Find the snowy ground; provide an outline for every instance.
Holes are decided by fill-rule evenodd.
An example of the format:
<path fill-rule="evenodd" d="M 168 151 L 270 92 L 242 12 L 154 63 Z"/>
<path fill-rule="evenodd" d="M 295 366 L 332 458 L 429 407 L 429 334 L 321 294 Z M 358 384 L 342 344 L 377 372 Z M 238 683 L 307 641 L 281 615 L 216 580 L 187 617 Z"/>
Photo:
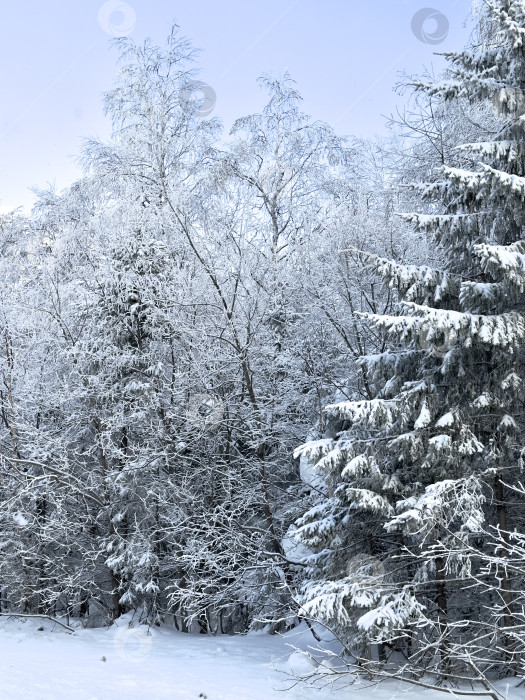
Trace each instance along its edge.
<path fill-rule="evenodd" d="M 452 696 L 394 684 L 383 684 L 375 688 L 348 687 L 334 692 L 327 689 L 319 691 L 299 685 L 283 693 L 284 688 L 291 685 L 290 675 L 308 670 L 307 659 L 291 649 L 290 644 L 304 648 L 314 641 L 308 630 L 281 638 L 262 634 L 234 637 L 189 636 L 167 629 L 152 629 L 150 635 L 144 625 L 129 629 L 126 618 L 118 627 L 93 630 L 80 629 L 73 636 L 61 631 L 49 621 L 21 620 L 0 618 L 0 699 L 8 700 L 157 700 L 182 698 L 196 700 L 203 698 L 210 700 L 326 700 L 386 700 L 394 697 L 409 700 L 443 700 Z"/>

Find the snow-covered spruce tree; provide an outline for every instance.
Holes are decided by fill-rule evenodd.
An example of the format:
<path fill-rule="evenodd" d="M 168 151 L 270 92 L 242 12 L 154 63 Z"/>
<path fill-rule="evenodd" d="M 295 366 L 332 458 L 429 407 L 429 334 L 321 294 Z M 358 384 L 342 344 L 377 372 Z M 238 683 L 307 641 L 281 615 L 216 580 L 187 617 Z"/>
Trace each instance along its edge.
<path fill-rule="evenodd" d="M 521 650 L 513 633 L 513 611 L 522 580 L 505 566 L 500 545 L 498 563 L 485 571 L 483 588 L 470 579 L 491 547 L 481 533 L 485 526 L 503 534 L 523 525 L 518 516 L 524 502 L 518 490 L 507 500 L 507 488 L 518 480 L 523 446 L 524 308 L 525 272 L 524 211 L 525 189 L 525 123 L 523 91 L 525 80 L 525 4 L 520 0 L 496 0 L 486 3 L 491 36 L 462 52 L 448 55 L 450 66 L 445 82 L 438 84 L 417 83 L 416 89 L 446 100 L 490 101 L 499 110 L 500 126 L 493 140 L 462 145 L 480 164 L 470 170 L 444 166 L 438 179 L 415 188 L 428 208 L 424 214 L 407 214 L 404 218 L 435 239 L 442 268 L 407 266 L 369 255 L 363 258 L 400 294 L 399 316 L 369 316 L 369 322 L 392 337 L 391 350 L 360 360 L 375 385 L 372 400 L 346 402 L 326 407 L 338 434 L 302 447 L 298 453 L 313 462 L 325 481 L 326 495 L 298 522 L 298 538 L 312 550 L 300 603 L 308 614 L 334 626 L 358 655 L 372 642 L 403 651 L 411 670 L 433 672 L 441 676 L 466 675 L 476 679 L 487 673 L 514 673 Z M 380 562 L 361 558 L 365 553 Z"/>

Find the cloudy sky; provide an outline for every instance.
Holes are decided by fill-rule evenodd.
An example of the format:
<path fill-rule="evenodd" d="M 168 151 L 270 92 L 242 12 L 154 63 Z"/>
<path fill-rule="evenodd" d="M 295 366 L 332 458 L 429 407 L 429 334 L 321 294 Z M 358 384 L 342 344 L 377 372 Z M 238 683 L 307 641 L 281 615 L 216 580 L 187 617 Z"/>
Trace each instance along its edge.
<path fill-rule="evenodd" d="M 214 88 L 217 98 L 213 113 L 229 128 L 235 118 L 259 109 L 264 101 L 255 79 L 263 72 L 290 71 L 304 97 L 304 109 L 318 119 L 331 123 L 339 133 L 369 136 L 385 133 L 384 116 L 390 114 L 402 100 L 393 91 L 401 70 L 418 73 L 423 66 L 441 68 L 444 60 L 435 53 L 461 48 L 470 33 L 469 12 L 470 0 L 229 0 L 132 0 L 127 4 L 121 0 L 95 0 L 28 0 L 3 4 L 0 31 L 0 62 L 2 73 L 2 93 L 0 103 L 0 212 L 22 205 L 29 208 L 34 197 L 28 188 L 54 182 L 59 190 L 73 181 L 80 173 L 75 161 L 84 136 L 106 137 L 110 131 L 102 110 L 101 94 L 110 87 L 116 70 L 114 50 L 111 46 L 111 35 L 128 33 L 139 42 L 148 36 L 161 43 L 174 19 L 196 47 L 203 49 L 200 60 L 202 80 Z"/>

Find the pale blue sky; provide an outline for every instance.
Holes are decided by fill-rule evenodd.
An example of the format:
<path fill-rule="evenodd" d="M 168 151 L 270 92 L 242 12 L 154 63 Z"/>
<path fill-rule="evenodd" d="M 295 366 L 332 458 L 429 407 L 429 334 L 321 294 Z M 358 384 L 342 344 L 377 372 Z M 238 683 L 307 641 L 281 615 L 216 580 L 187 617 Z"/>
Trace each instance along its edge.
<path fill-rule="evenodd" d="M 174 19 L 196 47 L 201 48 L 201 79 L 213 87 L 218 97 L 215 112 L 228 129 L 235 118 L 260 109 L 264 97 L 254 81 L 260 73 L 290 71 L 304 97 L 304 109 L 318 119 L 331 123 L 339 133 L 369 136 L 386 132 L 382 115 L 391 113 L 402 100 L 392 92 L 400 71 L 419 72 L 423 65 L 443 66 L 443 61 L 433 53 L 461 48 L 469 34 L 471 23 L 465 25 L 471 2 L 467 0 L 267 0 L 263 3 L 252 0 L 129 0 L 128 21 L 134 25 L 130 36 L 140 41 L 148 36 L 161 43 Z M 73 157 L 79 153 L 82 137 L 108 135 L 108 125 L 102 113 L 101 94 L 110 87 L 116 70 L 114 50 L 109 48 L 109 36 L 99 22 L 100 0 L 28 0 L 3 3 L 0 30 L 0 61 L 2 80 L 0 116 L 0 212 L 21 205 L 29 207 L 34 197 L 28 188 L 54 182 L 60 190 L 80 174 Z M 416 12 L 430 6 L 447 16 L 449 27 L 447 38 L 436 46 L 421 41 L 412 33 L 411 22 Z M 436 27 L 430 19 L 425 27 L 431 34 Z M 118 25 L 125 16 L 116 14 L 111 19 Z"/>

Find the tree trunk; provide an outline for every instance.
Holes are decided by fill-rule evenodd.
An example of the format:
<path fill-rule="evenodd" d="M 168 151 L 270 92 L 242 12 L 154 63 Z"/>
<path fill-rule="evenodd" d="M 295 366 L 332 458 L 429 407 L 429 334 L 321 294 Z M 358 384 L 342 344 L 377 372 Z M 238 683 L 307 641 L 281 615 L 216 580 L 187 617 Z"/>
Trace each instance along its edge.
<path fill-rule="evenodd" d="M 513 625 L 512 598 L 512 585 L 505 565 L 498 566 L 496 575 L 499 582 L 502 601 L 503 601 L 503 614 L 502 619 L 503 625 L 506 630 L 510 629 Z M 494 494 L 496 506 L 497 522 L 500 537 L 507 546 L 508 543 L 508 530 L 507 513 L 505 501 L 504 485 L 497 473 L 494 480 Z M 513 660 L 513 652 L 511 636 L 505 632 L 502 636 L 502 643 L 505 650 L 505 660 L 506 664 L 511 664 Z M 500 549 L 500 558 L 507 559 L 509 554 L 506 546 Z"/>
<path fill-rule="evenodd" d="M 445 575 L 445 564 L 442 556 L 438 556 L 435 560 L 436 577 L 437 583 L 436 603 L 438 607 L 439 648 L 441 663 L 441 667 L 444 677 L 448 676 L 450 672 L 450 659 L 447 639 L 448 621 L 448 608 Z"/>

